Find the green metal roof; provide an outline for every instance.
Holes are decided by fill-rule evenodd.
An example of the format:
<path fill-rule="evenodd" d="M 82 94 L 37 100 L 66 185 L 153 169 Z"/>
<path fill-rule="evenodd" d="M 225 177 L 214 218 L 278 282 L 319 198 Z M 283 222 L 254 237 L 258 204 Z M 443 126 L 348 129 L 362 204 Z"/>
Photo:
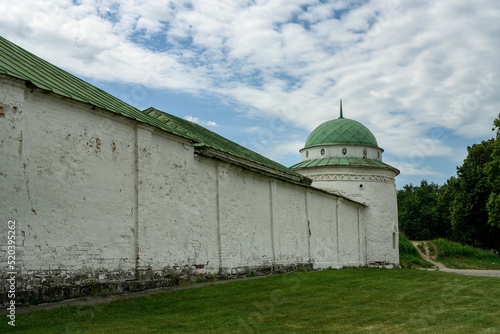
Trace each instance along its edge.
<path fill-rule="evenodd" d="M 357 121 L 341 117 L 341 118 L 328 121 L 318 126 L 309 136 L 306 141 L 305 148 L 326 145 L 353 145 L 378 147 L 376 139 L 369 129 Z"/>
<path fill-rule="evenodd" d="M 42 89 L 53 92 L 59 95 L 82 102 L 89 103 L 96 106 L 125 116 L 146 123 L 162 128 L 167 131 L 182 135 L 182 133 L 151 117 L 143 113 L 138 109 L 133 107 L 117 98 L 42 59 L 25 50 L 0 36 L 0 73 L 5 74 L 31 82 L 35 86 Z"/>
<path fill-rule="evenodd" d="M 36 56 L 0 36 L 0 72 L 30 82 L 37 87 L 71 99 L 91 104 L 118 114 L 143 122 L 193 141 L 196 145 L 205 146 L 228 153 L 249 161 L 303 180 L 308 179 L 296 172 L 280 164 L 262 156 L 206 129 L 196 124 L 152 108 L 142 111 L 63 70 Z"/>
<path fill-rule="evenodd" d="M 195 123 L 178 117 L 164 112 L 152 107 L 151 107 L 143 111 L 143 112 L 165 123 L 170 127 L 174 128 L 196 142 L 195 146 L 205 146 L 260 164 L 277 170 L 303 178 L 302 175 L 280 164 L 244 147 L 229 140 Z"/>
<path fill-rule="evenodd" d="M 308 168 L 312 167 L 335 166 L 362 167 L 383 168 L 391 170 L 399 174 L 399 170 L 381 161 L 369 159 L 349 157 L 332 157 L 330 158 L 325 158 L 309 160 L 303 161 L 291 167 L 293 169 Z"/>

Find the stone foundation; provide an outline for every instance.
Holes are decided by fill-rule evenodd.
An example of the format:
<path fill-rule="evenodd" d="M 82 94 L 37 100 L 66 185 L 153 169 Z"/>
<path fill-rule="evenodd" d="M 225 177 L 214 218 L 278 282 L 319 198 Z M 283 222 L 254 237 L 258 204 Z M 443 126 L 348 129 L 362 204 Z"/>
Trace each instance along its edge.
<path fill-rule="evenodd" d="M 312 263 L 251 267 L 247 266 L 235 268 L 222 268 L 220 273 L 216 274 L 194 270 L 188 270 L 184 269 L 175 271 L 171 268 L 166 268 L 162 273 L 145 270 L 138 274 L 139 280 L 124 280 L 123 277 L 130 276 L 130 272 L 122 277 L 114 276 L 114 280 L 101 281 L 92 279 L 90 274 L 82 275 L 82 274 L 64 277 L 59 272 L 38 273 L 32 278 L 21 277 L 16 283 L 16 305 L 23 306 L 52 302 L 75 298 L 104 296 L 108 295 L 142 291 L 148 289 L 171 286 L 204 280 L 208 281 L 212 277 L 216 279 L 227 279 L 244 277 L 250 275 L 270 275 L 274 273 L 282 273 L 300 270 L 313 270 Z M 0 305 L 7 306 L 10 300 L 6 291 L 2 291 L 0 295 Z M 94 273 L 97 277 L 113 277 L 108 273 Z"/>

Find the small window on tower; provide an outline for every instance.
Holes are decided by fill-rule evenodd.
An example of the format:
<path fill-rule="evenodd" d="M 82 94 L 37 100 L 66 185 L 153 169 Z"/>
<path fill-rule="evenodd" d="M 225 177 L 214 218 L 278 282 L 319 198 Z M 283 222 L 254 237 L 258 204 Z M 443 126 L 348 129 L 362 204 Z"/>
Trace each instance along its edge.
<path fill-rule="evenodd" d="M 342 149 L 342 154 L 345 155 L 346 155 L 347 151 L 347 149 L 345 148 Z"/>
<path fill-rule="evenodd" d="M 306 151 L 306 157 L 310 156 L 309 155 L 308 151 Z"/>
<path fill-rule="evenodd" d="M 321 149 L 321 155 L 324 155 L 325 153 L 325 149 Z"/>
<path fill-rule="evenodd" d="M 367 156 L 367 150 L 366 147 L 363 151 L 363 158 L 365 158 L 366 160 Z"/>

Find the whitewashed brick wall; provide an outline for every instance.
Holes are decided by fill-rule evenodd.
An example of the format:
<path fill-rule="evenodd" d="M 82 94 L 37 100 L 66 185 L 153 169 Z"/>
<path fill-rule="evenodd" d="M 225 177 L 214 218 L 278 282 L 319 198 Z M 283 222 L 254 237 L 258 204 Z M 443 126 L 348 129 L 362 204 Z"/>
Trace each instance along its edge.
<path fill-rule="evenodd" d="M 310 263 L 319 268 L 366 264 L 363 215 L 365 208 L 353 202 L 316 190 L 252 172 L 230 164 L 196 155 L 190 141 L 115 114 L 38 89 L 27 88 L 23 81 L 2 75 L 0 79 L 0 233 L 0 274 L 6 273 L 6 227 L 8 219 L 17 219 L 17 263 L 19 271 L 19 289 L 34 289 L 45 284 L 84 284 L 89 281 L 118 281 L 164 277 L 175 271 L 187 270 L 210 273 L 232 273 L 279 265 L 292 265 Z"/>

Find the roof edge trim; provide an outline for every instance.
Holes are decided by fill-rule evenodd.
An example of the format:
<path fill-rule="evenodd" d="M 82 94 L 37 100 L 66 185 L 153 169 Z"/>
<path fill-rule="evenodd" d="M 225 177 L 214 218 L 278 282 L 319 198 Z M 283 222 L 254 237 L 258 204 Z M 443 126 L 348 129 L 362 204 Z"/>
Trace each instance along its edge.
<path fill-rule="evenodd" d="M 376 165 L 371 165 L 365 164 L 361 165 L 357 164 L 337 164 L 335 163 L 319 165 L 310 166 L 316 161 L 324 160 L 328 160 L 332 158 L 323 158 L 319 159 L 306 160 L 298 163 L 289 168 L 295 171 L 298 171 L 302 169 L 309 169 L 327 167 L 340 167 L 359 168 L 382 169 L 393 171 L 397 177 L 400 173 L 400 170 L 392 166 L 382 162 L 383 161 L 378 161 Z M 368 159 L 362 159 L 365 161 L 372 161 L 374 160 Z"/>
<path fill-rule="evenodd" d="M 304 149 L 315 147 L 324 146 L 343 146 L 347 145 L 352 146 L 361 146 L 372 147 L 377 148 L 383 150 L 382 148 L 377 145 L 361 144 L 357 145 L 353 144 L 350 142 L 338 142 L 334 143 L 323 143 L 306 146 L 304 146 Z"/>

